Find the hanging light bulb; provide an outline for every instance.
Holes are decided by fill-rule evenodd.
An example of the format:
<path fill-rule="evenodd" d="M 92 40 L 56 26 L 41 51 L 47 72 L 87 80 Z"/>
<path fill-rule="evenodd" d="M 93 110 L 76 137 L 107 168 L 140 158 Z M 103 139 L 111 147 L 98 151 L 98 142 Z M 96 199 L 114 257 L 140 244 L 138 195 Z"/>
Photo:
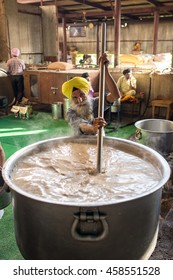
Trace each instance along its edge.
<path fill-rule="evenodd" d="M 88 26 L 89 26 L 90 30 L 91 29 L 95 26 L 94 25 L 91 21 Z"/>

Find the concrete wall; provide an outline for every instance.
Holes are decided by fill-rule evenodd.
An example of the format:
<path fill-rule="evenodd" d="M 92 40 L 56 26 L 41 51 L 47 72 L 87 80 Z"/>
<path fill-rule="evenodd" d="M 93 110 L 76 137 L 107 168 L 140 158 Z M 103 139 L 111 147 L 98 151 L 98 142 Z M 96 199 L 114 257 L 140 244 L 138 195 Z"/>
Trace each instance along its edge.
<path fill-rule="evenodd" d="M 143 23 L 129 23 L 126 28 L 121 28 L 121 34 L 120 41 L 121 39 L 120 48 L 120 52 L 123 54 L 127 54 L 131 53 L 133 46 L 136 41 L 140 41 L 141 43 L 142 50 L 146 53 L 152 54 L 153 49 L 153 22 Z M 68 29 L 67 32 L 67 42 L 68 46 L 75 45 L 80 53 L 96 53 L 96 26 L 92 30 L 87 26 L 86 33 L 86 37 L 82 38 L 71 38 Z M 173 22 L 159 22 L 158 40 L 157 53 L 164 53 L 169 52 L 173 53 Z M 107 51 L 114 53 L 114 26 L 109 24 L 107 27 Z"/>
<path fill-rule="evenodd" d="M 34 7 L 30 5 L 25 5 L 17 4 L 15 0 L 5 0 L 7 1 L 0 0 L 0 22 L 1 26 L 0 33 L 0 60 L 5 61 L 10 57 L 10 49 L 14 47 L 18 47 L 21 52 L 21 57 L 25 62 L 27 64 L 36 64 L 43 63 L 44 59 L 44 56 L 57 56 L 56 45 L 56 11 L 55 6 Z"/>
<path fill-rule="evenodd" d="M 43 61 L 43 45 L 42 32 L 42 28 L 41 15 L 30 14 L 20 13 L 19 16 L 19 23 L 20 21 L 19 28 L 20 47 L 21 49 L 21 56 L 27 64 L 37 64 Z"/>
<path fill-rule="evenodd" d="M 57 46 L 56 13 L 55 6 L 34 7 L 30 5 L 18 5 L 15 0 L 0 0 L 0 22 L 1 26 L 0 33 L 0 59 L 5 60 L 9 57 L 9 47 L 19 47 L 21 50 L 21 57 L 29 64 L 42 63 L 44 56 L 57 56 Z M 138 23 L 128 23 L 126 27 L 121 29 L 121 38 L 120 51 L 122 54 L 131 53 L 133 46 L 136 41 L 140 41 L 143 52 L 151 54 L 153 45 L 153 22 L 144 23 L 140 22 Z M 96 53 L 96 44 L 97 40 L 96 35 L 96 25 L 93 29 L 86 26 L 86 37 L 70 37 L 69 30 L 67 28 L 67 49 L 71 46 L 75 46 L 79 53 Z M 160 22 L 159 25 L 157 53 L 164 53 L 169 52 L 173 53 L 173 22 Z M 114 26 L 107 23 L 107 51 L 114 54 Z M 58 29 L 60 44 L 62 46 L 63 37 L 62 34 L 62 28 L 60 24 Z M 8 31 L 7 27 L 9 27 L 9 35 L 10 40 L 8 40 Z"/>
<path fill-rule="evenodd" d="M 0 0 L 0 22 L 1 26 L 0 33 L 0 60 L 5 61 L 10 57 L 10 49 L 14 47 L 18 47 L 21 52 L 21 58 L 25 60 L 25 63 L 31 64 L 38 63 L 42 62 L 43 51 L 42 32 L 41 10 L 39 13 L 39 9 L 28 5 L 27 6 L 17 4 L 16 0 Z"/>

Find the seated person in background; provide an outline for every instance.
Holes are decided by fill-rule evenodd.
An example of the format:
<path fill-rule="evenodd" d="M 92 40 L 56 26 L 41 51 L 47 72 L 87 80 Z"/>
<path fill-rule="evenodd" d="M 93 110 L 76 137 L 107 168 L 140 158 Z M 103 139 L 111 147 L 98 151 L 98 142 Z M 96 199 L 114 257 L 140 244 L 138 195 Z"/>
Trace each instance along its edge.
<path fill-rule="evenodd" d="M 84 53 L 83 58 L 84 64 L 92 64 L 92 60 L 91 55 L 86 55 L 88 54 L 85 55 Z"/>
<path fill-rule="evenodd" d="M 117 82 L 117 86 L 120 92 L 121 96 L 121 102 L 125 101 L 131 98 L 135 98 L 136 92 L 136 79 L 132 74 L 131 70 L 130 69 L 126 69 L 123 71 L 123 75 L 119 78 Z"/>
<path fill-rule="evenodd" d="M 90 87 L 89 91 L 88 96 L 95 97 L 99 96 L 99 92 L 94 92 L 94 90 L 91 84 L 90 78 L 88 73 L 86 72 L 84 73 L 83 73 L 81 77 L 85 78 L 89 83 Z"/>
<path fill-rule="evenodd" d="M 136 41 L 133 47 L 133 51 L 135 51 L 140 52 L 141 50 L 141 43 L 137 41 L 137 43 Z"/>
<path fill-rule="evenodd" d="M 67 112 L 67 118 L 74 131 L 74 135 L 96 135 L 100 127 L 105 127 L 107 123 L 102 117 L 98 117 L 98 113 L 99 97 L 94 98 L 89 96 L 89 92 L 90 86 L 88 82 L 85 78 L 81 77 L 74 77 L 74 78 L 66 82 L 62 86 L 62 92 L 65 96 L 71 100 L 71 105 Z M 105 66 L 105 79 L 107 87 L 109 92 L 105 94 L 104 110 L 107 110 L 120 95 L 119 91 L 115 82 L 108 70 L 108 64 L 109 62 L 105 53 L 103 55 L 100 59 Z"/>

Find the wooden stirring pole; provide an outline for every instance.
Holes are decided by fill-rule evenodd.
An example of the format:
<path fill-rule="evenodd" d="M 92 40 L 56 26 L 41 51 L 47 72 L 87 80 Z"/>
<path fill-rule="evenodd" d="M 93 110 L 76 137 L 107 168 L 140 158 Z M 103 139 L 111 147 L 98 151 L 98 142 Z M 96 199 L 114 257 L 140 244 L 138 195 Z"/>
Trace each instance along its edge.
<path fill-rule="evenodd" d="M 98 113 L 98 117 L 104 117 L 104 104 L 105 86 L 105 66 L 101 60 L 100 64 L 100 68 L 99 87 L 99 98 Z M 102 167 L 102 156 L 103 138 L 103 129 L 105 128 L 101 128 L 98 130 L 97 143 L 97 172 L 100 173 L 101 173 Z M 101 41 L 101 54 L 102 56 L 104 52 L 105 54 L 106 48 L 106 23 L 102 23 Z"/>

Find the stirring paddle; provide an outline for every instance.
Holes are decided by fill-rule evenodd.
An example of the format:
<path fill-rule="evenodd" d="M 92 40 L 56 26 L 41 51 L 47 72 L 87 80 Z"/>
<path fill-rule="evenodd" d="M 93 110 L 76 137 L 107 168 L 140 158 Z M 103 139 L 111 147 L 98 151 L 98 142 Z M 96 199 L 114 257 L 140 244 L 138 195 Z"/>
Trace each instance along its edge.
<path fill-rule="evenodd" d="M 104 117 L 104 103 L 105 85 L 105 66 L 101 59 L 100 65 L 100 69 L 99 88 L 99 98 L 98 113 L 98 117 Z M 102 167 L 102 156 L 103 138 L 103 127 L 102 127 L 98 130 L 97 141 L 97 169 L 98 173 L 101 173 Z M 101 30 L 101 54 L 105 53 L 106 47 L 106 23 L 102 23 Z"/>

